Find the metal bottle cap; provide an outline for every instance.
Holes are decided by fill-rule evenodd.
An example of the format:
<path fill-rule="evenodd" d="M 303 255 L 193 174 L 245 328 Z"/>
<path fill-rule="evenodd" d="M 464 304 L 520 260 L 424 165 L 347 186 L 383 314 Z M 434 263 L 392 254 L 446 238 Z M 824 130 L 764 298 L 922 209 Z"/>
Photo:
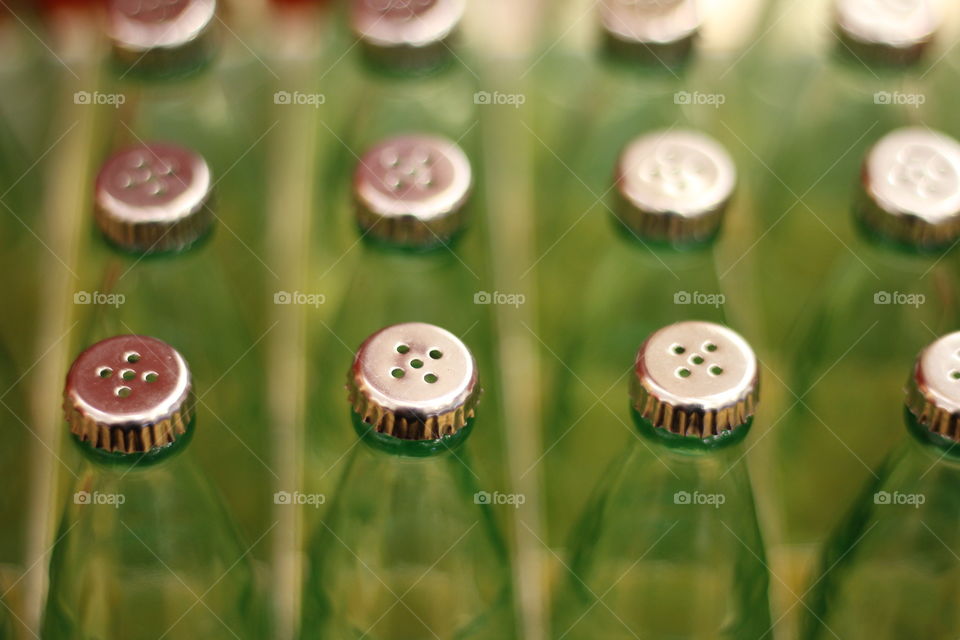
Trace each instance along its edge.
<path fill-rule="evenodd" d="M 942 17 L 931 0 L 836 0 L 835 12 L 837 28 L 842 39 L 855 55 L 890 64 L 908 64 L 917 61 L 928 47 L 942 23 Z"/>
<path fill-rule="evenodd" d="M 102 167 L 96 179 L 95 194 L 95 214 L 97 223 L 103 232 L 112 242 L 129 251 L 154 252 L 177 250 L 189 246 L 210 229 L 214 218 L 209 206 L 212 189 L 211 171 L 203 158 L 193 151 L 169 143 L 152 143 L 122 149 L 111 156 Z"/>
<path fill-rule="evenodd" d="M 348 376 L 348 393 L 354 412 L 378 431 L 401 439 L 416 440 L 429 440 L 452 434 L 463 428 L 472 417 L 481 392 L 475 360 L 466 345 L 453 334 L 439 327 L 424 323 L 404 323 L 385 328 L 373 334 L 360 346 Z"/>
<path fill-rule="evenodd" d="M 870 229 L 893 240 L 920 248 L 936 248 L 952 244 L 960 235 L 960 143 L 946 135 L 929 129 L 909 127 L 895 130 L 881 138 L 867 153 L 861 172 L 862 201 L 856 212 Z"/>
<path fill-rule="evenodd" d="M 399 246 L 426 247 L 447 242 L 463 225 L 465 216 L 463 210 L 472 186 L 472 173 L 470 163 L 463 151 L 453 141 L 435 136 L 414 134 L 398 136 L 382 141 L 363 155 L 354 174 L 354 193 L 357 204 L 356 216 L 360 227 L 372 236 Z"/>
<path fill-rule="evenodd" d="M 363 44 L 366 52 L 376 60 L 392 67 L 423 67 L 432 66 L 446 59 L 449 55 L 448 42 L 455 31 L 465 11 L 465 0 L 350 0 L 350 27 Z"/>
<path fill-rule="evenodd" d="M 599 0 L 600 17 L 608 45 L 615 53 L 627 56 L 646 58 L 665 63 L 675 63 L 687 56 L 701 23 L 695 0 Z"/>
<path fill-rule="evenodd" d="M 142 453 L 168 445 L 186 433 L 193 415 L 193 398 L 190 372 L 186 362 L 175 349 L 155 338 L 135 335 L 123 335 L 106 339 L 88 348 L 77 357 L 67 375 L 64 396 L 65 417 L 73 434 L 93 447 L 111 452 Z"/>
<path fill-rule="evenodd" d="M 631 398 L 635 410 L 655 427 L 685 436 L 707 438 L 736 428 L 746 423 L 753 414 L 758 400 L 759 376 L 756 358 L 749 344 L 737 333 L 723 326 L 703 321 L 686 321 L 667 326 L 651 334 L 638 351 L 631 387 Z"/>
<path fill-rule="evenodd" d="M 718 230 L 727 204 L 733 193 L 736 182 L 736 169 L 733 161 L 722 145 L 706 135 L 694 131 L 664 130 L 645 134 L 631 141 L 620 154 L 614 176 L 619 201 L 615 212 L 621 222 L 641 237 L 659 241 L 694 242 L 708 239 Z"/>
<path fill-rule="evenodd" d="M 922 350 L 918 356 L 911 376 L 906 387 L 906 405 L 918 423 L 927 427 L 930 431 L 960 442 L 960 332 L 954 332 L 939 338 Z"/>
<path fill-rule="evenodd" d="M 108 16 L 108 30 L 112 43 L 114 55 L 120 63 L 129 68 L 150 73 L 176 73 L 203 64 L 210 57 L 212 27 L 216 14 L 216 0 L 110 0 Z"/>

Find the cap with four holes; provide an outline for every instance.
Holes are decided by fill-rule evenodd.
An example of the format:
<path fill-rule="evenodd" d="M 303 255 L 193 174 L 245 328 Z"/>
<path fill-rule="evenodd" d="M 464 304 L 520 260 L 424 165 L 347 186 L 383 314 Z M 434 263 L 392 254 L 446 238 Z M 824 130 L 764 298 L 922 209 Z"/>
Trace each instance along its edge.
<path fill-rule="evenodd" d="M 111 0 L 109 4 L 108 29 L 116 59 L 124 66 L 134 71 L 160 75 L 177 74 L 193 69 L 205 63 L 211 55 L 212 26 L 216 15 L 216 0 L 155 0 L 148 2 L 141 0 Z"/>
<path fill-rule="evenodd" d="M 350 0 L 350 23 L 352 29 L 363 45 L 366 53 L 379 62 L 391 67 L 405 67 L 420 68 L 434 66 L 450 57 L 449 43 L 465 11 L 465 0 Z"/>
<path fill-rule="evenodd" d="M 427 323 L 405 323 L 387 327 L 373 334 L 360 346 L 348 376 L 348 392 L 353 411 L 377 431 L 397 438 L 411 440 L 432 440 L 455 433 L 467 425 L 474 412 L 480 393 L 476 363 L 470 351 L 460 339 L 442 328 Z"/>
<path fill-rule="evenodd" d="M 64 393 L 64 408 L 66 421 L 75 437 L 94 448 L 118 453 L 142 453 L 165 447 L 187 433 L 193 414 L 193 398 L 190 372 L 186 362 L 176 350 L 156 338 L 134 335 L 122 335 L 103 340 L 88 348 L 77 357 L 67 375 Z"/>
<path fill-rule="evenodd" d="M 906 388 L 906 406 L 918 423 L 933 432 L 956 441 L 960 441 L 960 332 L 954 332 L 939 338 L 922 350 L 918 356 Z"/>
<path fill-rule="evenodd" d="M 179 250 L 195 242 L 209 230 L 214 218 L 209 206 L 212 190 L 211 171 L 203 158 L 191 150 L 169 143 L 151 143 L 125 148 L 113 154 L 103 165 L 96 179 L 95 192 L 95 214 L 97 223 L 105 235 L 114 243 L 124 249 L 137 252 L 155 252 Z"/>
<path fill-rule="evenodd" d="M 947 135 L 925 128 L 909 127 L 895 130 L 882 137 L 867 153 L 861 172 L 861 202 L 856 212 L 869 229 L 892 240 L 920 248 L 937 248 L 951 245 L 960 235 L 960 143 Z"/>
<path fill-rule="evenodd" d="M 464 207 L 472 186 L 471 166 L 465 154 L 454 142 L 442 137 L 420 134 L 394 136 L 381 142 L 364 154 L 355 171 L 353 182 L 357 221 L 366 234 L 395 245 L 422 248 L 446 243 L 465 224 Z"/>
<path fill-rule="evenodd" d="M 933 0 L 836 0 L 835 11 L 837 30 L 844 43 L 853 55 L 872 61 L 894 64 L 907 64 L 917 61 L 928 47 L 942 23 L 942 18 Z"/>
<path fill-rule="evenodd" d="M 608 47 L 619 55 L 644 58 L 666 64 L 674 64 L 687 56 L 701 23 L 695 0 L 599 0 L 600 17 Z"/>
<path fill-rule="evenodd" d="M 642 135 L 631 141 L 619 155 L 614 178 L 619 201 L 615 213 L 622 223 L 641 238 L 674 243 L 696 242 L 708 239 L 716 233 L 736 184 L 736 170 L 733 161 L 722 145 L 704 134 L 685 130 L 661 130 Z"/>
<path fill-rule="evenodd" d="M 754 413 L 758 399 L 759 377 L 757 360 L 749 344 L 737 333 L 721 325 L 702 321 L 686 321 L 667 326 L 651 334 L 639 349 L 631 382 L 632 407 L 653 426 L 679 435 L 706 438 L 729 432 L 747 423 Z"/>

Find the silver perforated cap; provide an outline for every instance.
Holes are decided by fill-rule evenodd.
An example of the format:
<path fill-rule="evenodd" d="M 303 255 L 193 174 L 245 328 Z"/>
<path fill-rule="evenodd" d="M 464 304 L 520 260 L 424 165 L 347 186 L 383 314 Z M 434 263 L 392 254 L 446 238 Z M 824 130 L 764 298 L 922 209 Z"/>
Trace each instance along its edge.
<path fill-rule="evenodd" d="M 476 363 L 470 351 L 460 339 L 442 328 L 427 323 L 405 323 L 384 328 L 368 338 L 358 351 L 348 377 L 349 398 L 354 411 L 378 431 L 401 439 L 420 440 L 434 439 L 457 432 L 473 417 L 480 392 Z"/>
<path fill-rule="evenodd" d="M 620 154 L 614 178 L 619 201 L 615 211 L 621 222 L 642 238 L 679 243 L 702 240 L 710 237 L 717 231 L 736 184 L 736 170 L 733 161 L 722 145 L 702 133 L 686 130 L 661 130 L 642 135 L 630 142 Z"/>
<path fill-rule="evenodd" d="M 176 250 L 189 246 L 208 231 L 214 219 L 209 203 L 212 193 L 212 177 L 208 165 L 199 154 L 180 146 L 166 143 L 151 143 L 124 148 L 109 157 L 98 174 L 95 187 L 95 213 L 97 224 L 110 240 L 124 249 L 140 252 L 155 252 Z"/>
<path fill-rule="evenodd" d="M 910 127 L 895 130 L 881 138 L 869 151 L 864 161 L 861 174 L 862 200 L 856 212 L 872 230 L 891 239 L 920 248 L 934 248 L 951 245 L 960 235 L 960 143 L 945 134 L 924 128 Z"/>
<path fill-rule="evenodd" d="M 357 204 L 356 214 L 359 225 L 370 235 L 399 246 L 424 247 L 445 243 L 464 225 L 464 206 L 472 188 L 472 173 L 469 161 L 460 147 L 448 139 L 432 135 L 412 134 L 392 137 L 377 144 L 363 155 L 354 174 L 354 193 Z"/>
<path fill-rule="evenodd" d="M 918 423 L 927 427 L 930 431 L 960 442 L 960 332 L 954 332 L 941 337 L 929 345 L 919 354 L 906 388 L 906 404 Z"/>
<path fill-rule="evenodd" d="M 184 359 L 176 350 L 156 338 L 134 335 L 121 335 L 94 344 L 78 356 L 67 375 L 64 393 L 65 416 L 71 431 L 77 438 L 95 448 L 122 453 L 142 453 L 171 443 L 186 433 L 193 414 L 193 398 L 190 371 Z"/>
<path fill-rule="evenodd" d="M 651 334 L 638 351 L 631 390 L 633 407 L 655 427 L 686 436 L 705 438 L 729 431 L 746 423 L 753 414 L 758 400 L 759 376 L 756 358 L 749 344 L 737 333 L 721 325 L 702 321 L 686 321 L 667 326 Z"/>

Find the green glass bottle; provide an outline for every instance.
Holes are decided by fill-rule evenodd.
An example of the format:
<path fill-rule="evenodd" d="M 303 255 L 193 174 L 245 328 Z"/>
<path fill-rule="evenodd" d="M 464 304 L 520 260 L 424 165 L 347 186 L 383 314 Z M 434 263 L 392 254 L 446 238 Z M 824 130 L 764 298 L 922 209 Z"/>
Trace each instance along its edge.
<path fill-rule="evenodd" d="M 311 276 L 322 296 L 330 279 L 346 282 L 345 291 L 331 321 L 314 323 L 309 329 L 310 375 L 322 380 L 327 370 L 346 369 L 355 355 L 350 345 L 360 344 L 373 328 L 396 322 L 423 321 L 442 326 L 474 343 L 476 359 L 487 373 L 486 388 L 497 389 L 493 314 L 496 304 L 490 280 L 486 248 L 484 200 L 476 182 L 470 159 L 454 141 L 435 135 L 409 134 L 386 138 L 366 151 L 355 165 L 353 179 L 347 182 L 335 213 L 341 232 L 351 238 L 348 257 L 323 267 L 319 274 Z M 312 429 L 307 431 L 308 461 L 305 478 L 312 491 L 329 492 L 355 440 L 342 430 Z M 488 428 L 474 437 L 472 447 L 478 453 L 479 465 L 503 487 L 505 471 L 500 395 L 493 393 L 487 402 Z M 326 424 L 339 422 L 339 388 L 325 384 L 310 395 L 308 413 Z"/>
<path fill-rule="evenodd" d="M 937 339 L 920 352 L 907 385 L 904 412 L 908 436 L 866 488 L 846 520 L 827 545 L 819 577 L 814 583 L 807 607 L 804 638 L 884 639 L 905 638 L 953 638 L 960 627 L 960 616 L 952 605 L 960 582 L 960 564 L 957 560 L 960 505 L 956 489 L 960 476 L 960 453 L 957 417 L 960 400 L 960 333 L 954 332 Z M 886 423 L 896 422 L 896 409 L 886 417 Z"/>
<path fill-rule="evenodd" d="M 83 640 L 101 638 L 259 638 L 257 603 L 248 549 L 239 542 L 223 507 L 186 450 L 195 428 L 195 399 L 189 367 L 179 353 L 159 339 L 124 334 L 97 343 L 80 354 L 68 373 L 63 404 L 72 437 L 86 461 L 77 471 L 51 557 L 49 594 L 43 629 L 44 639 Z"/>
<path fill-rule="evenodd" d="M 859 232 L 850 254 L 833 265 L 817 296 L 806 301 L 807 308 L 787 344 L 787 373 L 779 374 L 788 388 L 774 414 L 780 418 L 768 435 L 772 449 L 768 458 L 783 531 L 779 539 L 812 553 L 834 527 L 900 435 L 885 417 L 895 410 L 898 402 L 886 391 L 902 377 L 895 363 L 908 360 L 926 343 L 931 332 L 941 333 L 960 323 L 960 281 L 956 274 L 956 257 L 947 251 L 960 235 L 960 143 L 926 128 L 903 128 L 884 135 L 866 154 L 860 174 L 861 185 L 851 218 Z M 814 465 L 818 473 L 806 473 Z"/>
<path fill-rule="evenodd" d="M 208 392 L 198 397 L 198 409 L 208 426 L 197 438 L 203 443 L 197 448 L 207 470 L 223 490 L 247 537 L 254 539 L 268 529 L 272 473 L 261 452 L 269 447 L 268 419 L 261 391 L 265 386 L 263 338 L 271 328 L 265 317 L 271 297 L 262 278 L 245 278 L 251 269 L 262 273 L 264 267 L 220 222 L 231 218 L 234 195 L 213 187 L 217 179 L 204 158 L 189 148 L 160 141 L 124 147 L 108 157 L 99 171 L 94 188 L 93 219 L 74 295 L 77 343 L 88 344 L 121 333 L 142 332 L 159 337 L 193 354 L 194 374 L 213 381 Z"/>
<path fill-rule="evenodd" d="M 352 420 L 357 439 L 327 512 L 308 545 L 301 639 L 339 640 L 363 637 L 379 640 L 437 637 L 470 640 L 508 640 L 516 637 L 509 557 L 494 521 L 489 495 L 480 491 L 465 443 L 475 424 L 475 410 L 480 391 L 477 366 L 469 349 L 456 336 L 432 324 L 406 323 L 388 327 L 373 334 L 361 345 L 347 377 L 352 412 L 345 411 L 340 423 Z M 335 424 L 314 425 L 318 428 L 336 428 Z"/>
<path fill-rule="evenodd" d="M 631 436 L 619 459 L 609 465 L 574 535 L 571 557 L 554 605 L 552 638 L 701 638 L 760 639 L 771 631 L 765 557 L 744 457 L 744 439 L 750 427 L 758 398 L 758 363 L 748 343 L 723 325 L 689 320 L 664 327 L 651 334 L 638 351 L 631 378 L 632 411 L 638 432 Z"/>
<path fill-rule="evenodd" d="M 543 458 L 548 500 L 548 520 L 558 545 L 586 500 L 589 490 L 579 475 L 568 473 L 572 459 L 588 476 L 599 472 L 618 449 L 623 435 L 633 431 L 629 416 L 614 399 L 626 393 L 633 351 L 657 327 L 693 317 L 725 324 L 724 297 L 715 264 L 713 247 L 736 183 L 734 162 L 719 143 L 699 132 L 675 129 L 650 132 L 629 142 L 620 154 L 614 176 L 612 212 L 597 212 L 603 227 L 603 250 L 563 265 L 552 259 L 539 281 L 557 294 L 543 299 L 538 337 L 543 347 L 544 378 L 551 403 L 545 408 L 545 440 L 547 451 Z"/>

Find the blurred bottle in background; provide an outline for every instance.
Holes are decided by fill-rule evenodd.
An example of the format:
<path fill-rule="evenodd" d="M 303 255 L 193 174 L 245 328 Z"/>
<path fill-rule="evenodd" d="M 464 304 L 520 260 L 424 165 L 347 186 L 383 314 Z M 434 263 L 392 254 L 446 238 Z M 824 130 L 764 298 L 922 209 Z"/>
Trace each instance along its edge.
<path fill-rule="evenodd" d="M 724 300 L 712 251 L 736 183 L 736 167 L 724 148 L 710 137 L 692 130 L 670 129 L 649 132 L 628 142 L 621 151 L 613 177 L 610 212 L 595 212 L 604 226 L 605 244 L 574 264 L 558 265 L 541 276 L 544 286 L 557 290 L 566 285 L 565 296 L 542 300 L 539 339 L 544 348 L 546 397 L 543 465 L 546 473 L 549 521 L 554 536 L 564 536 L 590 490 L 579 475 L 568 472 L 573 463 L 589 477 L 599 472 L 620 447 L 620 438 L 633 431 L 628 414 L 616 399 L 626 394 L 633 356 L 639 344 L 658 327 L 691 317 L 725 323 Z M 580 287 L 570 287 L 565 275 L 577 269 Z"/>
<path fill-rule="evenodd" d="M 960 583 L 960 564 L 957 560 L 959 499 L 955 488 L 960 478 L 957 413 L 960 400 L 960 333 L 951 333 L 936 340 L 921 351 L 907 383 L 904 416 L 908 436 L 871 481 L 827 546 L 820 575 L 811 594 L 804 638 L 888 639 L 910 637 L 951 638 L 960 624 L 957 611 L 950 605 Z M 877 427 L 895 423 L 900 411 L 894 410 Z"/>
<path fill-rule="evenodd" d="M 144 336 L 122 335 L 96 343 L 79 355 L 68 373 L 64 395 L 65 416 L 74 441 L 85 459 L 75 478 L 55 543 L 50 568 L 50 587 L 43 631 L 44 639 L 107 638 L 262 638 L 252 568 L 221 503 L 194 464 L 192 455 L 185 451 L 195 428 L 195 397 L 190 371 L 181 354 L 162 341 Z"/>
<path fill-rule="evenodd" d="M 758 363 L 749 345 L 735 332 L 710 322 L 686 321 L 656 330 L 640 348 L 631 377 L 631 409 L 638 433 L 627 437 L 628 445 L 607 468 L 576 531 L 567 575 L 563 575 L 555 604 L 552 638 L 575 638 L 698 637 L 759 639 L 771 630 L 767 596 L 768 574 L 745 460 L 744 439 L 751 425 L 758 398 Z M 570 458 L 568 472 L 586 480 L 575 460 Z"/>
<path fill-rule="evenodd" d="M 859 190 L 850 217 L 860 232 L 847 255 L 827 274 L 816 297 L 809 302 L 794 334 L 783 348 L 790 364 L 784 381 L 792 392 L 783 396 L 777 423 L 770 431 L 772 450 L 768 461 L 774 473 L 778 509 L 784 526 L 783 539 L 796 544 L 819 543 L 836 524 L 865 481 L 877 475 L 875 469 L 900 434 L 887 419 L 899 406 L 889 389 L 896 388 L 902 378 L 902 362 L 907 362 L 931 337 L 955 327 L 960 319 L 960 292 L 955 257 L 948 251 L 960 236 L 960 144 L 945 135 L 923 128 L 900 128 L 885 135 L 874 144 L 863 159 Z"/>
<path fill-rule="evenodd" d="M 475 411 L 480 392 L 477 364 L 467 346 L 453 334 L 428 323 L 403 323 L 377 331 L 361 345 L 347 377 L 351 411 L 332 421 L 313 425 L 318 429 L 342 428 L 351 420 L 357 437 L 326 515 L 313 534 L 308 549 L 301 638 L 340 640 L 362 636 L 384 640 L 429 636 L 469 640 L 517 638 L 511 593 L 510 559 L 493 517 L 491 493 L 483 491 L 464 443 L 475 426 Z"/>

